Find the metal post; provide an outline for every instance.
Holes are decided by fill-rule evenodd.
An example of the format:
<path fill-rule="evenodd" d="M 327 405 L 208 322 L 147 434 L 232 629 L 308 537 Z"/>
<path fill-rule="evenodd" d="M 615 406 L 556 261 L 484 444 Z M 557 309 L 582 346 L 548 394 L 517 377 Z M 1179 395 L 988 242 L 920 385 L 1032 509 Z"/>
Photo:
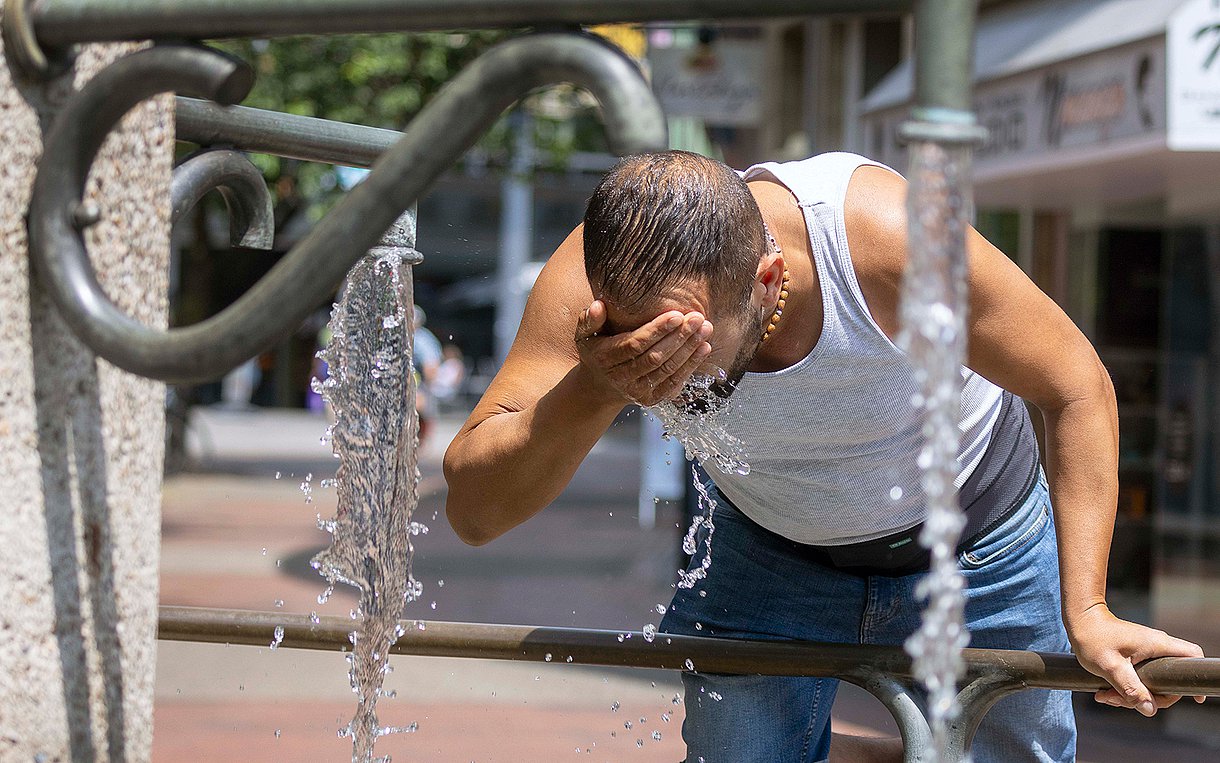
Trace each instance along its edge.
<path fill-rule="evenodd" d="M 956 546 L 962 519 L 948 471 L 958 446 L 957 405 L 961 390 L 960 365 L 965 362 L 965 312 L 968 302 L 965 244 L 972 207 L 970 183 L 971 146 L 985 133 L 976 126 L 971 107 L 972 58 L 976 0 L 915 0 L 915 102 L 911 121 L 903 126 L 902 135 L 911 143 L 908 198 L 908 259 L 902 286 L 900 346 L 912 356 L 921 394 L 917 405 L 927 436 L 920 455 L 928 459 L 923 486 L 928 505 L 928 527 L 943 528 L 933 543 L 926 532 L 920 541 L 932 550 L 931 570 L 924 584 L 925 610 L 921 627 L 907 642 L 913 653 L 922 654 L 915 667 L 928 694 L 928 718 L 931 731 L 930 759 L 951 763 L 963 755 L 974 727 L 954 725 L 954 716 L 962 697 L 953 690 L 963 663 L 960 650 L 965 645 L 960 571 L 946 550 Z"/>
<path fill-rule="evenodd" d="M 509 117 L 510 129 L 513 136 L 512 156 L 501 185 L 501 210 L 497 267 L 497 300 L 494 324 L 495 354 L 498 363 L 503 364 L 514 339 L 524 311 L 526 292 L 522 277 L 530 261 L 533 229 L 533 177 L 534 165 L 533 122 L 528 113 L 519 106 Z"/>

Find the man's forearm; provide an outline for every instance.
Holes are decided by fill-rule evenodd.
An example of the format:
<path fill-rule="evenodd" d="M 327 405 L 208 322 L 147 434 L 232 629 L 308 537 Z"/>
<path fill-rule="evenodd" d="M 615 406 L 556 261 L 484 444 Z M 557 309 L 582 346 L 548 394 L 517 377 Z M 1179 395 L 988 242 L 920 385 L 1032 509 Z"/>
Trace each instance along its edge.
<path fill-rule="evenodd" d="M 1074 619 L 1092 607 L 1105 603 L 1107 570 L 1117 501 L 1118 420 L 1114 394 L 1107 378 L 1088 393 L 1058 408 L 1043 412 L 1046 428 L 1047 464 L 1058 539 L 1064 618 L 1070 635 Z"/>
<path fill-rule="evenodd" d="M 611 425 L 624 403 L 592 392 L 579 364 L 532 406 L 520 411 L 496 413 L 462 430 L 449 447 L 443 464 L 448 485 L 447 514 L 451 525 L 465 542 L 477 545 L 488 542 L 537 513 L 560 494 L 595 443 Z"/>

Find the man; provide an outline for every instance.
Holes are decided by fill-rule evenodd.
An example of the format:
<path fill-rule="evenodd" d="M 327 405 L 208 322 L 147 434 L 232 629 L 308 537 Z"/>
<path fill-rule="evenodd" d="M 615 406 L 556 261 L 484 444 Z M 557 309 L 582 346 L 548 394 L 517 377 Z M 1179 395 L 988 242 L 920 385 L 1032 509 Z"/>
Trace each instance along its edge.
<path fill-rule="evenodd" d="M 749 475 L 709 470 L 715 513 L 715 551 L 707 578 L 693 590 L 678 589 L 661 630 L 724 637 L 900 644 L 918 626 L 919 604 L 913 589 L 927 563 L 911 541 L 923 518 L 915 456 L 921 438 L 909 361 L 894 344 L 906 245 L 905 182 L 893 172 L 854 154 L 825 154 L 801 162 L 759 165 L 741 176 L 719 163 L 683 151 L 626 158 L 607 175 L 590 201 L 584 222 L 554 253 L 536 283 L 510 356 L 446 454 L 449 522 L 467 543 L 484 544 L 540 511 L 559 494 L 591 447 L 628 402 L 650 405 L 679 396 L 695 372 L 719 376 L 714 391 L 728 401 L 723 424 L 744 446 Z M 969 352 L 964 376 L 958 482 L 968 522 L 958 556 L 968 585 L 966 615 L 972 646 L 1075 652 L 1082 664 L 1114 685 L 1096 699 L 1151 714 L 1179 698 L 1150 694 L 1132 664 L 1160 655 L 1202 656 L 1198 646 L 1114 617 L 1105 604 L 1106 567 L 1117 496 L 1117 411 L 1109 376 L 1083 334 L 1004 256 L 971 230 L 968 241 L 970 273 Z M 821 761 L 830 755 L 829 711 L 837 682 L 825 679 L 693 674 L 685 674 L 688 761 Z M 975 761 L 1074 760 L 1075 731 L 1068 692 L 1026 691 L 1002 700 L 981 725 L 973 750 Z M 1042 476 L 1022 398 L 1040 408 L 1046 427 L 1046 477 Z"/>

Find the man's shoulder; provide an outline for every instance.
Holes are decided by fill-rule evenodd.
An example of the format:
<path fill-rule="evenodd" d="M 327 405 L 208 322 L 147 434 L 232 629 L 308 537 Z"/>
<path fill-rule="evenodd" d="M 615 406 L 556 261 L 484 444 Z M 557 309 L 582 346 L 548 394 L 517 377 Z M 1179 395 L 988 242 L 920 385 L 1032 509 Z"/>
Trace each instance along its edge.
<path fill-rule="evenodd" d="M 801 159 L 780 162 L 774 161 L 755 164 L 745 170 L 742 177 L 748 181 L 763 180 L 774 180 L 787 187 L 803 206 L 826 204 L 839 207 L 844 205 L 849 186 L 860 167 L 873 166 L 893 173 L 893 170 L 862 155 L 849 152 L 836 151 L 817 154 Z"/>

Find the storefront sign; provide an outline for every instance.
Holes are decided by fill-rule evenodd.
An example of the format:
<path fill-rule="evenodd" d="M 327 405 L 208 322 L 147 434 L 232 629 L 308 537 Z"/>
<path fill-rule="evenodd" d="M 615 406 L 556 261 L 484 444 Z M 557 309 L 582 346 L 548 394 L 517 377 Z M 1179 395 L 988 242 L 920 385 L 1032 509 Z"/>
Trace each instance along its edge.
<path fill-rule="evenodd" d="M 689 47 L 651 48 L 648 55 L 652 73 L 653 88 L 668 115 L 697 117 L 714 126 L 751 126 L 760 123 L 762 104 L 762 80 L 765 49 L 760 40 L 719 40 L 712 43 Z"/>
<path fill-rule="evenodd" d="M 976 152 L 976 166 L 981 170 L 994 163 L 1048 156 L 1062 150 L 1097 147 L 1165 130 L 1165 73 L 1164 46 L 1160 40 L 1150 40 L 977 86 L 974 107 L 978 122 L 988 129 L 988 139 Z M 905 154 L 898 140 L 898 128 L 908 118 L 909 106 L 869 115 L 866 119 L 866 144 L 881 161 L 902 167 Z"/>
<path fill-rule="evenodd" d="M 1191 0 L 1180 7 L 1170 19 L 1167 34 L 1169 73 L 1169 120 L 1168 143 L 1173 150 L 1220 150 L 1220 0 Z"/>

